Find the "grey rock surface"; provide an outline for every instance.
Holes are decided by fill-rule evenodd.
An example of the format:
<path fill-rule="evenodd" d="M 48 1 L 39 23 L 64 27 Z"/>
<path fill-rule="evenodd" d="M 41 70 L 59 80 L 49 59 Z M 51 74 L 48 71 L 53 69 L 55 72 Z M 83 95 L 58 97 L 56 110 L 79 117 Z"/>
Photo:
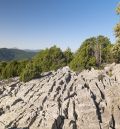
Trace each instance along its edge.
<path fill-rule="evenodd" d="M 65 67 L 56 71 L 57 72 L 51 72 L 43 74 L 44 76 L 39 79 L 35 79 L 30 81 L 26 83 L 20 82 L 18 78 L 9 79 L 9 80 L 0 81 L 0 129 L 120 129 L 120 64 L 113 64 L 108 66 L 103 70 L 95 70 L 93 69 L 89 70 L 85 70 L 81 73 L 77 74 L 69 69 L 69 67 Z"/>

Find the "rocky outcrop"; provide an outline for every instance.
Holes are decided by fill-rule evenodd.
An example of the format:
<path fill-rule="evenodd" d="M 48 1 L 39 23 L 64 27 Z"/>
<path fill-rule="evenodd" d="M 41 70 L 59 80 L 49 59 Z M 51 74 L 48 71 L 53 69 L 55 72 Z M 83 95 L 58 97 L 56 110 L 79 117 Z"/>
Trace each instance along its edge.
<path fill-rule="evenodd" d="M 86 70 L 80 73 L 79 74 L 71 71 L 69 67 L 65 67 L 54 72 L 44 73 L 40 79 L 34 79 L 29 82 L 25 83 L 19 81 L 19 78 L 15 78 L 3 81 L 0 82 L 0 129 L 120 129 L 120 65 L 113 64 L 108 66 L 103 70 L 97 70 L 91 69 L 90 71 Z"/>

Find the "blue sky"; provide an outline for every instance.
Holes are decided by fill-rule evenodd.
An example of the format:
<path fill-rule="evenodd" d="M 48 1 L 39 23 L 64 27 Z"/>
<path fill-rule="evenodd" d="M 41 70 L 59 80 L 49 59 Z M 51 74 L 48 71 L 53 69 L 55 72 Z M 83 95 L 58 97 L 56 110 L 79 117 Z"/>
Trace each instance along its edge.
<path fill-rule="evenodd" d="M 42 49 L 51 46 L 55 44 L 63 49 L 70 47 L 74 51 L 79 48 L 81 43 L 87 38 L 94 36 L 103 35 L 108 36 L 113 43 L 115 42 L 115 38 L 113 29 L 115 25 L 119 19 L 115 12 L 116 5 L 120 0 L 0 0 L 0 47 L 6 47 L 10 48 L 15 47 L 22 49 Z"/>

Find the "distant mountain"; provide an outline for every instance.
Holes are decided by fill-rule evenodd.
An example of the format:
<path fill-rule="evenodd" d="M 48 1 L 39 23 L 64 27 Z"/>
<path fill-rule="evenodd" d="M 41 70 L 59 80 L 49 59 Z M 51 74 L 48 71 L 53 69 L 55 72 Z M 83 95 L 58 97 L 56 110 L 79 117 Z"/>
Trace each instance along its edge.
<path fill-rule="evenodd" d="M 24 49 L 24 51 L 31 52 L 38 52 L 42 50 L 40 49 L 33 50 L 29 49 Z"/>
<path fill-rule="evenodd" d="M 35 56 L 37 52 L 31 51 L 22 50 L 14 48 L 12 49 L 4 48 L 0 48 L 0 60 L 4 61 L 17 60 L 26 59 L 30 59 L 34 56 Z"/>

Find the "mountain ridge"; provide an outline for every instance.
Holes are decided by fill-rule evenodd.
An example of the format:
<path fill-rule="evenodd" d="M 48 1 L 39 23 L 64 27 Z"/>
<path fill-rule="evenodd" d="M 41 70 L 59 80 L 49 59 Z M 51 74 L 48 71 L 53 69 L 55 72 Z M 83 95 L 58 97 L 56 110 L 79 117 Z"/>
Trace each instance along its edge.
<path fill-rule="evenodd" d="M 30 52 L 27 51 L 15 48 L 0 48 L 0 61 L 6 61 L 17 60 L 30 59 L 34 56 L 35 56 L 37 52 L 29 51 Z"/>

